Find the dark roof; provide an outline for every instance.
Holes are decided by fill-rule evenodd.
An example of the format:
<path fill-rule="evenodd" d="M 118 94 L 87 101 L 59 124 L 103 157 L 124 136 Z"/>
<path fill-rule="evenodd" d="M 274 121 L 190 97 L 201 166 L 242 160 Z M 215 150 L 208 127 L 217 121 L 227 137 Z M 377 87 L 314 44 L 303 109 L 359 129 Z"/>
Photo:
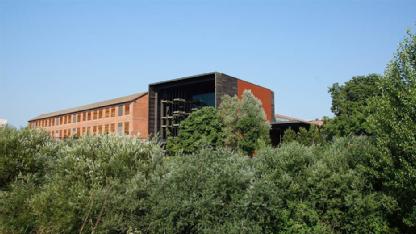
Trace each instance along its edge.
<path fill-rule="evenodd" d="M 271 124 L 288 124 L 301 123 L 311 125 L 323 126 L 323 122 L 322 120 L 318 120 L 308 121 L 296 118 L 283 115 L 279 114 L 275 114 L 275 121 Z"/>
<path fill-rule="evenodd" d="M 36 117 L 29 120 L 30 121 L 47 118 L 66 114 L 93 109 L 99 108 L 101 107 L 113 105 L 132 101 L 142 97 L 148 93 L 146 92 L 140 92 L 142 93 L 137 93 L 127 96 L 117 98 L 99 102 L 94 103 L 77 107 L 67 109 L 63 110 L 40 115 Z"/>
<path fill-rule="evenodd" d="M 207 72 L 209 73 L 204 73 L 196 75 L 189 76 L 185 77 L 182 77 L 174 79 L 163 81 L 152 83 L 148 85 L 151 86 L 167 83 L 170 82 L 182 81 L 183 80 L 195 78 L 200 77 L 213 75 L 220 74 L 219 72 Z"/>

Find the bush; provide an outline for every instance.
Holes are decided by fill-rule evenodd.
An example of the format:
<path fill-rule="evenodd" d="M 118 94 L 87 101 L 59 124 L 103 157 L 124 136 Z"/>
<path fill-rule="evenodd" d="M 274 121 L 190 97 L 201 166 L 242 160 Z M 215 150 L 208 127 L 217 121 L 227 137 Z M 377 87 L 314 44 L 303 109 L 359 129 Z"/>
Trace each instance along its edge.
<path fill-rule="evenodd" d="M 181 122 L 179 129 L 179 133 L 177 137 L 172 137 L 172 136 L 167 139 L 167 143 L 166 148 L 170 155 L 174 155 L 180 153 L 190 154 L 199 150 L 202 148 L 207 147 L 216 148 L 223 145 L 223 141 L 224 135 L 222 129 L 223 125 L 219 116 L 217 113 L 215 108 L 211 107 L 204 107 L 194 112 L 187 118 Z"/>

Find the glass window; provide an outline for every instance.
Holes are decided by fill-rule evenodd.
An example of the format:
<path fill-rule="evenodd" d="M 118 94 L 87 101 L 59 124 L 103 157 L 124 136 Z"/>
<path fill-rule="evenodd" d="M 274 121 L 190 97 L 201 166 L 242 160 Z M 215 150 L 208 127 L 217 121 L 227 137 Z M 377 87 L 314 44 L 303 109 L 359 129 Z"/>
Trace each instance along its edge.
<path fill-rule="evenodd" d="M 75 123 L 77 122 L 77 118 L 76 114 L 73 114 L 72 117 L 72 122 Z"/>
<path fill-rule="evenodd" d="M 118 108 L 118 116 L 122 116 L 123 114 L 123 105 L 119 105 Z"/>
<path fill-rule="evenodd" d="M 96 118 L 97 120 L 98 114 L 97 110 L 94 110 L 93 115 L 93 119 L 95 120 Z"/>
<path fill-rule="evenodd" d="M 91 111 L 88 111 L 87 118 L 89 120 L 91 120 Z"/>
<path fill-rule="evenodd" d="M 109 125 L 107 124 L 106 123 L 104 133 L 107 134 L 109 133 Z"/>
<path fill-rule="evenodd" d="M 106 118 L 110 117 L 110 110 L 111 109 L 107 108 L 105 110 L 105 116 Z"/>
<path fill-rule="evenodd" d="M 98 110 L 98 117 L 100 120 L 103 116 L 103 110 L 99 109 L 101 110 Z"/>
<path fill-rule="evenodd" d="M 129 115 L 130 111 L 130 106 L 131 105 L 127 104 L 125 106 L 125 115 Z"/>
<path fill-rule="evenodd" d="M 82 120 L 85 121 L 86 121 L 86 112 L 83 112 L 82 116 L 83 116 Z"/>
<path fill-rule="evenodd" d="M 110 132 L 113 133 L 115 132 L 115 125 L 113 122 L 110 126 Z"/>
<path fill-rule="evenodd" d="M 125 122 L 124 125 L 124 132 L 127 136 L 129 133 L 129 122 Z"/>
<path fill-rule="evenodd" d="M 77 116 L 77 122 L 81 122 L 81 113 L 78 113 Z"/>
<path fill-rule="evenodd" d="M 115 107 L 112 107 L 111 110 L 111 117 L 115 117 Z"/>
<path fill-rule="evenodd" d="M 123 124 L 122 123 L 118 123 L 117 133 L 120 134 L 124 133 L 123 132 Z"/>
<path fill-rule="evenodd" d="M 102 125 L 99 125 L 98 128 L 98 134 L 102 134 Z"/>

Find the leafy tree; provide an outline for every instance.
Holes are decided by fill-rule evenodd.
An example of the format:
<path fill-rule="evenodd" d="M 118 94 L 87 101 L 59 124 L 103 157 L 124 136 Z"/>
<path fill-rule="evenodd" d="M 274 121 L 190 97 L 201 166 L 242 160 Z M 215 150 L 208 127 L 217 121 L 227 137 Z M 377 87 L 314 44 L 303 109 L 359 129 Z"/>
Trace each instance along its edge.
<path fill-rule="evenodd" d="M 322 144 L 326 142 L 324 133 L 322 133 L 320 128 L 314 125 L 312 125 L 308 129 L 304 128 L 300 128 L 298 132 L 297 133 L 290 128 L 285 131 L 283 136 L 283 140 L 281 140 L 285 143 L 296 141 L 299 143 L 306 145 Z"/>
<path fill-rule="evenodd" d="M 218 110 L 224 126 L 224 140 L 225 146 L 235 149 L 239 149 L 249 155 L 253 155 L 255 151 L 270 142 L 270 135 L 269 137 L 270 126 L 267 121 L 265 115 L 261 102 L 249 90 L 245 90 L 240 100 L 238 97 L 224 96 Z"/>
<path fill-rule="evenodd" d="M 337 83 L 333 84 L 329 89 L 332 99 L 332 105 L 331 109 L 335 116 L 334 118 L 326 122 L 325 127 L 327 133 L 331 136 L 346 136 L 350 134 L 357 135 L 369 135 L 368 128 L 368 118 L 369 114 L 368 110 L 369 100 L 374 97 L 380 96 L 381 92 L 377 87 L 377 83 L 381 80 L 382 76 L 375 74 L 371 74 L 367 76 L 357 76 L 341 85 Z"/>
<path fill-rule="evenodd" d="M 223 144 L 223 135 L 222 131 L 223 125 L 215 108 L 211 107 L 204 107 L 192 113 L 188 118 L 181 122 L 179 129 L 179 133 L 177 137 L 168 137 L 166 148 L 170 154 L 176 154 L 182 152 L 186 154 L 194 153 L 201 149 L 201 148 L 209 146 L 210 147 L 215 148 Z"/>
<path fill-rule="evenodd" d="M 380 150 L 385 149 L 387 154 L 391 155 L 394 167 L 385 169 L 387 174 L 389 170 L 391 176 L 390 180 L 386 185 L 388 191 L 394 194 L 400 205 L 400 212 L 397 217 L 399 226 L 401 226 L 403 232 L 410 233 L 416 233 L 416 128 L 416 35 L 409 32 L 408 35 L 400 45 L 396 55 L 388 66 L 384 76 L 379 82 L 379 86 L 381 96 L 373 99 L 371 103 L 372 113 L 370 119 L 372 133 L 375 134 Z"/>

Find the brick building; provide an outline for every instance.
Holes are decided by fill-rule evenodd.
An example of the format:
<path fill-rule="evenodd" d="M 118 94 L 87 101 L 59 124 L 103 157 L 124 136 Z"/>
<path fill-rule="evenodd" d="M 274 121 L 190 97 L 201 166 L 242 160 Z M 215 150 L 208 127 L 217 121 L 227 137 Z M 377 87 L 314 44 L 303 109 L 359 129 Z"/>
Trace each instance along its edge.
<path fill-rule="evenodd" d="M 95 135 L 100 134 L 113 133 L 120 134 L 135 135 L 141 138 L 147 138 L 148 134 L 148 129 L 147 125 L 148 117 L 148 94 L 144 92 L 100 102 L 78 107 L 40 115 L 28 121 L 31 128 L 40 127 L 46 130 L 53 137 L 61 139 L 73 136 L 79 136 L 87 134 Z"/>
<path fill-rule="evenodd" d="M 208 73 L 150 84 L 148 92 L 135 94 L 128 96 L 83 106 L 41 115 L 28 121 L 30 127 L 42 127 L 54 137 L 61 139 L 72 136 L 80 136 L 86 134 L 101 134 L 112 133 L 134 135 L 144 139 L 151 135 L 159 134 L 162 140 L 166 139 L 168 132 L 177 135 L 179 123 L 193 111 L 204 106 L 219 107 L 222 95 L 239 96 L 246 90 L 250 90 L 262 102 L 268 122 L 272 123 L 274 119 L 274 93 L 269 89 L 217 72 Z"/>

